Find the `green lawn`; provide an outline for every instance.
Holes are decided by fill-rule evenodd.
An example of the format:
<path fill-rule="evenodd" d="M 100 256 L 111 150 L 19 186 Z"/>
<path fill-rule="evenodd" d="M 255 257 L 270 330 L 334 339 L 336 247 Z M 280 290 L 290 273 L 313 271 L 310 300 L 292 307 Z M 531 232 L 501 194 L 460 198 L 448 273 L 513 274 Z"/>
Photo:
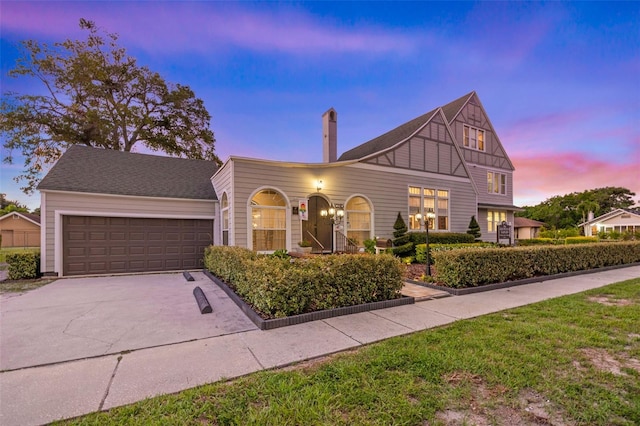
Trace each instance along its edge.
<path fill-rule="evenodd" d="M 182 424 L 339 425 L 398 424 L 406 425 L 519 424 L 640 425 L 640 278 L 587 292 L 464 321 L 367 346 L 354 351 L 280 370 L 256 373 L 236 380 L 208 385 L 73 420 L 70 424 Z"/>

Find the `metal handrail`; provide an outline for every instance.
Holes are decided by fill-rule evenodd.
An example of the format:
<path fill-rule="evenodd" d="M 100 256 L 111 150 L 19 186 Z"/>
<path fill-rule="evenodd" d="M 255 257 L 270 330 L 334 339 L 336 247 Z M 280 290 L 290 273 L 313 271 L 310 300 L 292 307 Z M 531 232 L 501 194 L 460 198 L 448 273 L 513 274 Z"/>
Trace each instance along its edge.
<path fill-rule="evenodd" d="M 351 241 L 346 235 L 339 231 L 335 231 L 336 239 L 336 250 L 339 252 L 354 254 L 358 252 L 358 246 Z"/>
<path fill-rule="evenodd" d="M 309 230 L 306 230 L 306 232 L 320 247 L 323 252 L 325 248 L 323 244 L 314 237 Z"/>

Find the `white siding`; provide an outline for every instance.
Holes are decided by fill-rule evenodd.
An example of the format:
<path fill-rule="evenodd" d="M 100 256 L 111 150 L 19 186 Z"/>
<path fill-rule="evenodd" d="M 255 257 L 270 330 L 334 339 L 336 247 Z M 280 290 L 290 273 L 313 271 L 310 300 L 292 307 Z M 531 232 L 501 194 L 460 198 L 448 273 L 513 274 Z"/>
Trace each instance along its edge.
<path fill-rule="evenodd" d="M 331 203 L 344 204 L 348 198 L 355 194 L 364 195 L 373 203 L 373 235 L 383 238 L 392 238 L 393 226 L 397 215 L 400 211 L 404 219 L 408 220 L 408 185 L 432 187 L 450 190 L 450 232 L 466 232 L 471 216 L 477 214 L 476 194 L 469 179 L 453 178 L 420 172 L 403 171 L 387 167 L 359 164 L 326 167 L 318 166 L 297 167 L 283 164 L 236 159 L 234 165 L 235 200 L 233 208 L 235 243 L 240 246 L 247 246 L 247 205 L 250 195 L 258 188 L 266 186 L 281 190 L 285 194 L 292 206 L 297 206 L 299 198 L 306 198 L 316 192 L 315 182 L 322 178 L 325 188 L 320 192 L 329 199 Z M 301 223 L 298 216 L 293 216 L 289 209 L 291 222 L 290 241 L 300 241 Z"/>

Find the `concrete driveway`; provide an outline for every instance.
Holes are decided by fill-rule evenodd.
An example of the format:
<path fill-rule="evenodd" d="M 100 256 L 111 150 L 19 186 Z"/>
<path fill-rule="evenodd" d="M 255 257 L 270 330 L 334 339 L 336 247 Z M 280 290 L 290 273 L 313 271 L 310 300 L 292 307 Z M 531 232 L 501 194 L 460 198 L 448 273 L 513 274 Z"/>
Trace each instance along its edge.
<path fill-rule="evenodd" d="M 51 284 L 19 296 L 3 297 L 0 306 L 0 370 L 9 370 L 118 353 L 131 350 L 179 343 L 257 329 L 254 325 L 230 299 L 201 272 L 193 272 L 194 282 L 187 282 L 181 273 L 61 279 Z M 192 292 L 196 286 L 201 286 L 213 309 L 213 313 L 201 315 Z"/>

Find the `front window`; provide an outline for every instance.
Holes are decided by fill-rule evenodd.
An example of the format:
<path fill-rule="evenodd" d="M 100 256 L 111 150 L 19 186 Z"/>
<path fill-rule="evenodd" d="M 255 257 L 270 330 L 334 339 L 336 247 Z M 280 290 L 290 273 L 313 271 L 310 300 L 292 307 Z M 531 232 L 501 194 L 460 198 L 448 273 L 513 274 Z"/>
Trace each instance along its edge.
<path fill-rule="evenodd" d="M 346 207 L 347 233 L 347 237 L 358 242 L 360 244 L 371 237 L 371 211 L 369 203 L 365 198 L 358 196 L 352 198 L 347 202 Z"/>
<path fill-rule="evenodd" d="M 484 130 L 478 129 L 470 126 L 464 125 L 463 130 L 463 143 L 464 147 L 481 151 L 485 151 L 485 134 Z"/>
<path fill-rule="evenodd" d="M 506 195 L 506 174 L 502 173 L 488 171 L 487 176 L 488 193 Z"/>
<path fill-rule="evenodd" d="M 487 220 L 488 228 L 488 232 L 497 232 L 497 227 L 501 222 L 506 221 L 506 211 L 488 211 Z"/>
<path fill-rule="evenodd" d="M 415 187 L 409 187 L 409 230 L 420 230 L 425 225 L 416 220 L 416 216 L 419 212 L 423 217 L 426 217 L 426 213 L 431 212 L 435 214 L 435 220 L 429 221 L 429 230 L 436 230 L 445 231 L 449 230 L 449 191 L 440 189 Z"/>
<path fill-rule="evenodd" d="M 225 192 L 222 197 L 221 203 L 222 219 L 222 242 L 224 246 L 229 245 L 228 239 L 229 233 L 229 205 L 228 198 Z"/>
<path fill-rule="evenodd" d="M 274 251 L 280 249 L 286 249 L 286 202 L 284 198 L 281 194 L 274 190 L 267 189 L 259 192 L 251 199 L 251 209 L 253 249 L 256 251 Z"/>

